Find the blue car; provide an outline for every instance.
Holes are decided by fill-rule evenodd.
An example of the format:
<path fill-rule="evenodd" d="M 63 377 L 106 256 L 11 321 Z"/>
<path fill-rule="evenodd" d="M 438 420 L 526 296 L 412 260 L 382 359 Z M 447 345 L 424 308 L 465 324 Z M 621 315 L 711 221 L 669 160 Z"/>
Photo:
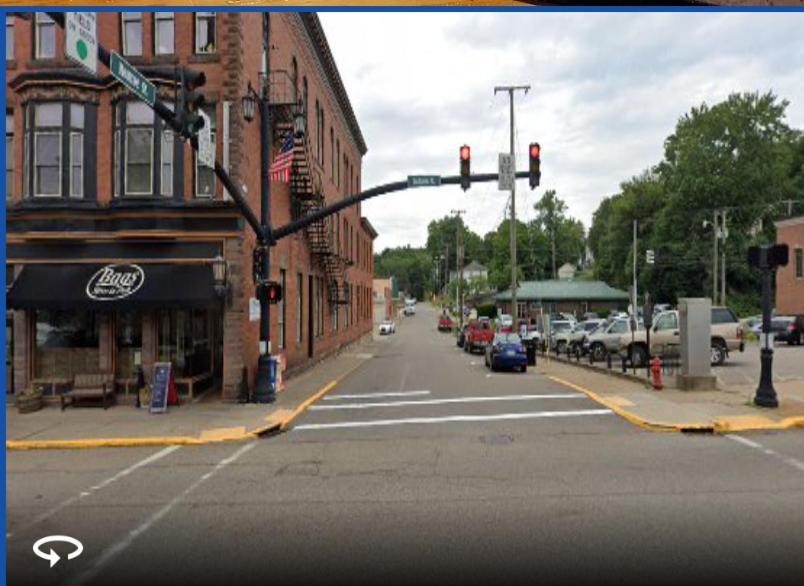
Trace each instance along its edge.
<path fill-rule="evenodd" d="M 502 368 L 518 370 L 524 373 L 527 369 L 527 355 L 525 346 L 523 345 L 519 335 L 514 333 L 496 333 L 492 343 L 486 347 L 485 360 L 486 366 L 495 371 Z"/>

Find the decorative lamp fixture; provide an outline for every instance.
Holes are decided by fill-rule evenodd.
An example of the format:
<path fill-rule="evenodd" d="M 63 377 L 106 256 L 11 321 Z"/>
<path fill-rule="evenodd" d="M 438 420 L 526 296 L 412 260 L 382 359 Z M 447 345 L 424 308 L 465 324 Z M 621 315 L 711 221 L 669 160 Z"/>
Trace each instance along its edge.
<path fill-rule="evenodd" d="M 247 122 L 251 122 L 254 118 L 256 105 L 256 93 L 249 81 L 246 94 L 241 98 L 244 118 Z"/>
<path fill-rule="evenodd" d="M 294 113 L 294 134 L 298 137 L 303 136 L 306 132 L 306 114 L 303 100 L 300 98 L 297 103 Z"/>
<path fill-rule="evenodd" d="M 227 282 L 228 264 L 224 258 L 219 254 L 213 259 L 212 264 L 213 276 L 215 291 L 218 296 L 222 298 L 226 296 L 229 288 Z"/>

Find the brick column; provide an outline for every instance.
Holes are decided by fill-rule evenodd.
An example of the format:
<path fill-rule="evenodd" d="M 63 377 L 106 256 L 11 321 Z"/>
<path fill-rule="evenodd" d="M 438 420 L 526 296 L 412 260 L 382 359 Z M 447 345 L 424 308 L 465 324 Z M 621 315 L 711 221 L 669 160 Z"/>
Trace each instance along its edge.
<path fill-rule="evenodd" d="M 244 326 L 246 318 L 248 299 L 244 292 L 243 283 L 244 278 L 243 259 L 243 242 L 241 238 L 226 239 L 224 255 L 229 264 L 228 281 L 232 290 L 232 302 L 224 306 L 223 321 L 223 363 L 222 402 L 237 402 L 244 361 L 244 338 L 246 334 Z M 249 385 L 251 380 L 252 369 L 249 365 Z"/>
<path fill-rule="evenodd" d="M 142 314 L 142 363 L 143 371 L 146 376 L 146 382 L 150 383 L 157 351 L 157 322 L 155 312 L 149 311 Z"/>
<path fill-rule="evenodd" d="M 15 310 L 13 318 L 14 341 L 13 356 L 14 384 L 14 393 L 19 394 L 23 392 L 29 383 L 29 367 L 31 363 L 29 336 L 28 319 L 29 312 L 22 310 Z"/>
<path fill-rule="evenodd" d="M 112 354 L 114 350 L 115 341 L 112 337 L 112 315 L 108 313 L 98 313 L 99 358 L 98 370 L 105 373 L 112 371 Z"/>

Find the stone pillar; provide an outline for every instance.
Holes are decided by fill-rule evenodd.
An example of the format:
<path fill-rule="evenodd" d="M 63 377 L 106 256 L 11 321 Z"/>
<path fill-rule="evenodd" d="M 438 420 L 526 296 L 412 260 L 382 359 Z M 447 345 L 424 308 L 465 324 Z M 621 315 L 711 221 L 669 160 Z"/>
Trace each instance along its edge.
<path fill-rule="evenodd" d="M 248 298 L 243 288 L 244 278 L 243 245 L 242 239 L 226 239 L 224 255 L 229 264 L 228 269 L 228 281 L 231 288 L 231 304 L 224 304 L 223 317 L 223 375 L 221 400 L 225 402 L 235 402 L 238 398 L 244 363 L 244 339 L 246 335 L 244 325 L 248 316 L 243 313 L 247 310 Z M 252 372 L 250 367 L 247 380 L 250 385 Z"/>
<path fill-rule="evenodd" d="M 19 394 L 23 392 L 29 383 L 29 375 L 32 362 L 30 354 L 30 348 L 32 345 L 29 340 L 29 331 L 28 322 L 29 314 L 33 320 L 33 312 L 29 312 L 22 310 L 15 310 L 13 318 L 13 334 L 14 338 L 13 359 L 14 381 L 14 393 Z"/>
<path fill-rule="evenodd" d="M 157 322 L 156 313 L 152 311 L 142 313 L 142 363 L 143 371 L 146 376 L 146 382 L 150 383 L 154 364 L 157 353 Z"/>

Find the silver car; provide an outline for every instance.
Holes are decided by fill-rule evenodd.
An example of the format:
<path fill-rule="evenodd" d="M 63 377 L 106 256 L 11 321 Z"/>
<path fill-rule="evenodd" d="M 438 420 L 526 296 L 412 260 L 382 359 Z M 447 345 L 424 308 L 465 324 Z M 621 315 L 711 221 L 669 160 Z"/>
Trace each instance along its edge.
<path fill-rule="evenodd" d="M 619 347 L 619 342 L 620 336 L 631 332 L 631 328 L 630 319 L 614 319 L 608 326 L 602 326 L 588 336 L 583 343 L 584 352 L 590 352 L 593 361 L 604 361 L 609 353 L 617 354 Z M 637 329 L 642 329 L 642 324 L 637 324 Z"/>

